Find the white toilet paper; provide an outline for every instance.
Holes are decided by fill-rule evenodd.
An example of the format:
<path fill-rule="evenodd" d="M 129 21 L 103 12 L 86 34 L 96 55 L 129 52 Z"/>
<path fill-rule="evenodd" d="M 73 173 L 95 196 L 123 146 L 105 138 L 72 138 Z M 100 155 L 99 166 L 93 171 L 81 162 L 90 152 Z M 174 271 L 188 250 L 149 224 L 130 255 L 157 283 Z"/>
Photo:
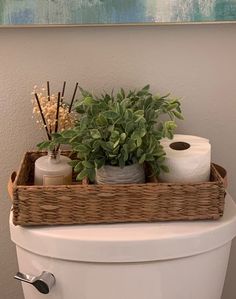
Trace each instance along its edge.
<path fill-rule="evenodd" d="M 195 183 L 200 182 L 208 181 L 210 177 L 211 153 L 211 146 L 208 139 L 203 138 L 195 136 L 188 135 L 184 135 L 176 134 L 172 140 L 165 138 L 161 140 L 161 144 L 166 152 L 166 157 L 165 164 L 169 169 L 169 173 L 162 172 L 159 177 L 160 181 L 165 182 Z"/>

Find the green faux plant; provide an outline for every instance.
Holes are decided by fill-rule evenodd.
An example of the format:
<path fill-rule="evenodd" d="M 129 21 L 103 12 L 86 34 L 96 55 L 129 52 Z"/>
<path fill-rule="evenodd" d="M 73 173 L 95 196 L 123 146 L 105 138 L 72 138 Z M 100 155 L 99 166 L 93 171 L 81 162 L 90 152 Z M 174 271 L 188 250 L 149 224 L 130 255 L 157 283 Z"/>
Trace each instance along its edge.
<path fill-rule="evenodd" d="M 154 175 L 158 175 L 162 171 L 169 171 L 164 164 L 165 154 L 159 140 L 165 137 L 172 138 L 174 130 L 176 127 L 175 118 L 182 119 L 179 99 L 170 98 L 170 94 L 162 96 L 154 95 L 149 91 L 149 84 L 140 90 L 136 91 L 130 91 L 126 94 L 122 88 L 116 95 L 106 93 L 98 97 L 80 88 L 82 95 L 82 99 L 77 102 L 76 109 L 80 116 L 78 121 L 73 129 L 68 130 L 54 136 L 55 140 L 58 138 L 61 143 L 69 144 L 80 159 L 73 161 L 74 170 L 78 173 L 77 179 L 80 180 L 87 177 L 94 182 L 96 171 L 96 167 L 98 169 L 105 165 L 109 165 L 118 166 L 122 168 L 126 165 L 148 162 Z M 162 115 L 168 116 L 168 120 L 159 120 Z"/>

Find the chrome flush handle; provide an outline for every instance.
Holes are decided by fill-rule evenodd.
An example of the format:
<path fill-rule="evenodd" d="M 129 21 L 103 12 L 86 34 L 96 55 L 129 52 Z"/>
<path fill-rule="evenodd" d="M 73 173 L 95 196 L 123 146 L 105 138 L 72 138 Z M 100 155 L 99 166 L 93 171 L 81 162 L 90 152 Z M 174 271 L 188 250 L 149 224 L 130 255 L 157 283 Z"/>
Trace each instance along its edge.
<path fill-rule="evenodd" d="M 53 274 L 49 272 L 45 271 L 44 271 L 38 276 L 33 276 L 19 272 L 14 276 L 14 278 L 23 282 L 25 282 L 33 285 L 39 292 L 44 294 L 48 294 L 55 283 L 55 278 Z"/>

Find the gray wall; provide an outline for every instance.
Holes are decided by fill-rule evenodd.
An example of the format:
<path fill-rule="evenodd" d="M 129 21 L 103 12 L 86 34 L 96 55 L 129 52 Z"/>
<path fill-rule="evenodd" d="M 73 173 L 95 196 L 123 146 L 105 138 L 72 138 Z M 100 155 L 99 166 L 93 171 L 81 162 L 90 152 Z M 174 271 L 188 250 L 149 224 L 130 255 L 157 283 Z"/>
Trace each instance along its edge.
<path fill-rule="evenodd" d="M 209 138 L 213 148 L 213 159 L 228 169 L 231 184 L 229 189 L 232 195 L 236 197 L 236 187 L 233 183 L 236 176 L 236 169 L 234 152 L 236 147 L 236 61 L 235 57 L 236 49 L 236 24 L 226 25 L 195 25 L 148 27 L 73 28 L 31 29 L 0 29 L 0 138 L 1 146 L 0 163 L 1 167 L 0 178 L 1 189 L 0 210 L 0 298 L 21 299 L 21 291 L 18 283 L 11 278 L 17 269 L 15 250 L 9 239 L 8 220 L 10 205 L 6 192 L 6 184 L 10 172 L 18 167 L 22 154 L 27 150 L 34 148 L 35 144 L 41 140 L 42 134 L 31 119 L 31 112 L 30 93 L 34 84 L 40 85 L 47 80 L 51 81 L 56 91 L 65 79 L 71 83 L 70 87 L 71 93 L 74 82 L 78 80 L 81 86 L 98 91 L 122 86 L 126 88 L 140 87 L 147 83 L 151 84 L 153 91 L 165 92 L 170 91 L 175 95 L 183 97 L 183 108 L 186 120 L 179 126 L 179 132 L 193 134 Z M 232 249 L 229 267 L 224 292 L 223 299 L 235 299 L 236 285 L 234 281 L 236 274 L 236 243 Z"/>

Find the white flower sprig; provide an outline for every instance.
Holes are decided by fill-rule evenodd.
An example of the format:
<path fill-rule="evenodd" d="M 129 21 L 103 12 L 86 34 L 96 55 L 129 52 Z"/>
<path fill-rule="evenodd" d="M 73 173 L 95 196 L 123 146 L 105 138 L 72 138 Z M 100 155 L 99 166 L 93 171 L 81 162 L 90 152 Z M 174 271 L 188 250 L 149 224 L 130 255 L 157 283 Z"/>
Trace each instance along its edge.
<path fill-rule="evenodd" d="M 73 102 L 74 100 L 77 87 L 74 92 L 70 105 L 64 102 L 65 83 L 64 81 L 62 97 L 60 91 L 57 96 L 54 94 L 50 95 L 49 83 L 47 83 L 47 92 L 45 87 L 39 88 L 35 85 L 32 92 L 33 116 L 38 124 L 39 124 L 41 128 L 45 129 L 49 140 L 51 140 L 51 134 L 54 133 L 61 132 L 65 130 L 73 128 L 76 120 L 76 116 L 72 109 Z"/>

